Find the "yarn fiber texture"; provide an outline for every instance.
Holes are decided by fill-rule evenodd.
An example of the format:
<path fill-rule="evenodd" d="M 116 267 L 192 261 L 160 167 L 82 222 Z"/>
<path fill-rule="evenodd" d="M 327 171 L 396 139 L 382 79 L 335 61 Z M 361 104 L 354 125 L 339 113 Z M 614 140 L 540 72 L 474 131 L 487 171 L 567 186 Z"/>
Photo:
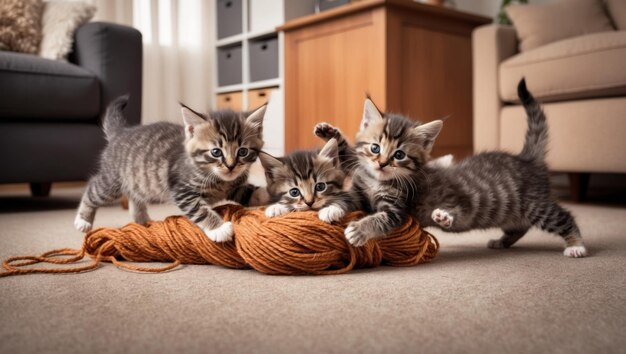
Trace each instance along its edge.
<path fill-rule="evenodd" d="M 224 205 L 215 209 L 225 220 L 233 222 L 235 241 L 220 243 L 213 242 L 194 224 L 183 216 L 171 216 L 162 221 L 152 221 L 144 225 L 131 223 L 121 228 L 98 228 L 85 235 L 82 249 L 60 249 L 47 252 L 39 256 L 23 256 L 9 258 L 3 262 L 4 271 L 0 276 L 5 276 L 34 273 L 74 273 L 87 271 L 97 268 L 101 262 L 110 262 L 123 269 L 142 272 L 165 272 L 184 264 L 208 264 L 237 269 L 251 268 L 266 274 L 281 275 L 296 275 L 305 274 L 320 275 L 345 273 L 353 269 L 375 267 L 383 264 L 391 266 L 410 266 L 430 261 L 438 254 L 439 244 L 435 237 L 420 228 L 415 219 L 409 218 L 406 223 L 383 238 L 370 241 L 362 247 L 354 247 L 345 239 L 344 230 L 349 222 L 364 216 L 362 212 L 351 213 L 339 224 L 328 224 L 318 219 L 317 212 L 295 212 L 272 218 L 266 218 L 262 209 L 246 209 L 237 205 Z M 88 254 L 94 261 L 82 266 L 48 268 L 31 267 L 36 263 L 74 264 L 82 260 Z M 140 266 L 125 262 L 167 262 L 172 263 L 163 267 Z"/>

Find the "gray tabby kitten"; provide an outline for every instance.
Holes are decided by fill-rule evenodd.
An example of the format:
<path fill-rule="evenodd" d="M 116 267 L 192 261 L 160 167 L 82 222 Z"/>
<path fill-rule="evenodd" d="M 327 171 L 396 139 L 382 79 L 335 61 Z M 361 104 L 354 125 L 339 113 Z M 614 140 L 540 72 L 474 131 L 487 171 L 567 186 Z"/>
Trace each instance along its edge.
<path fill-rule="evenodd" d="M 293 211 L 319 210 L 319 217 L 323 222 L 332 223 L 338 221 L 344 216 L 347 210 L 353 210 L 359 208 L 353 205 L 355 198 L 352 194 L 344 190 L 344 181 L 346 176 L 339 165 L 337 140 L 331 138 L 320 151 L 297 151 L 281 158 L 277 158 L 263 152 L 259 156 L 266 173 L 267 191 L 273 204 L 267 207 L 265 213 L 267 217 L 275 217 Z"/>
<path fill-rule="evenodd" d="M 458 164 L 444 168 L 426 163 L 434 142 L 442 127 L 441 120 L 421 125 L 399 115 L 381 113 L 370 100 L 366 100 L 361 129 L 357 136 L 356 152 L 360 162 L 353 178 L 353 187 L 363 200 L 372 214 L 349 225 L 345 232 L 347 239 L 353 244 L 359 246 L 374 238 L 380 237 L 403 223 L 408 215 L 415 215 L 423 227 L 434 226 L 454 232 L 462 232 L 474 229 L 501 228 L 505 234 L 499 239 L 489 241 L 488 248 L 508 248 L 516 242 L 533 226 L 561 236 L 565 242 L 564 255 L 570 257 L 584 257 L 587 253 L 578 228 L 571 214 L 550 197 L 549 173 L 545 161 L 547 138 L 547 126 L 544 114 L 540 106 L 528 91 L 524 79 L 518 85 L 518 94 L 527 112 L 529 124 L 524 147 L 520 154 L 514 155 L 502 152 L 486 152 L 466 159 Z"/>
<path fill-rule="evenodd" d="M 103 122 L 103 127 L 108 143 L 102 154 L 98 173 L 91 178 L 81 201 L 75 220 L 75 227 L 84 233 L 91 229 L 97 208 L 124 195 L 129 196 L 130 212 L 135 222 L 144 223 L 150 220 L 147 211 L 147 203 L 173 200 L 185 215 L 202 229 L 211 240 L 218 242 L 231 240 L 233 234 L 232 223 L 224 221 L 211 207 L 212 203 L 225 199 L 240 201 L 250 198 L 255 188 L 246 184 L 250 165 L 255 161 L 262 146 L 262 125 L 266 106 L 262 106 L 246 117 L 242 114 L 229 111 L 220 111 L 202 115 L 182 105 L 183 126 L 164 122 L 140 126 L 126 127 L 122 112 L 127 103 L 128 97 L 119 97 L 108 106 Z"/>

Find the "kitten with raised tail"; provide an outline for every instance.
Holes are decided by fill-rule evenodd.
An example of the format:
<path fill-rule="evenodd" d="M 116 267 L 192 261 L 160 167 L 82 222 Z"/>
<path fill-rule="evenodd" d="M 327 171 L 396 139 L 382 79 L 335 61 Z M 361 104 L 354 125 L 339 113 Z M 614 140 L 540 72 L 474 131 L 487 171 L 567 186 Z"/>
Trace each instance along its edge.
<path fill-rule="evenodd" d="M 344 190 L 345 174 L 340 167 L 338 155 L 338 145 L 336 139 L 330 139 L 321 150 L 297 151 L 280 158 L 275 157 L 263 152 L 259 156 L 265 171 L 267 183 L 267 190 L 272 204 L 267 207 L 265 213 L 267 217 L 273 217 L 294 211 L 317 210 L 320 219 L 325 222 L 330 223 L 336 222 L 342 219 L 348 210 L 353 210 L 359 207 L 354 205 L 356 198 L 349 192 Z"/>
<path fill-rule="evenodd" d="M 501 152 L 487 152 L 476 155 L 446 168 L 426 164 L 433 144 L 442 126 L 441 120 L 421 125 L 399 115 L 381 113 L 371 101 L 367 99 L 360 131 L 357 136 L 356 152 L 359 159 L 359 169 L 354 173 L 353 186 L 369 205 L 372 214 L 349 225 L 344 234 L 353 245 L 361 246 L 371 239 L 381 237 L 391 229 L 400 225 L 409 214 L 417 217 L 423 227 L 434 226 L 453 232 L 462 232 L 476 229 L 499 228 L 503 230 L 503 236 L 488 243 L 489 248 L 508 248 L 521 238 L 533 226 L 562 237 L 565 244 L 564 255 L 570 257 L 585 257 L 587 253 L 578 227 L 573 217 L 551 197 L 549 174 L 545 161 L 548 132 L 545 116 L 539 104 L 526 88 L 525 80 L 521 80 L 518 86 L 518 94 L 527 114 L 528 126 L 523 149 L 518 155 Z"/>
<path fill-rule="evenodd" d="M 247 115 L 227 110 L 214 112 L 204 115 L 182 105 L 181 110 L 184 125 L 163 122 L 146 125 L 126 127 L 122 112 L 129 98 L 125 96 L 116 99 L 108 107 L 103 120 L 103 127 L 108 143 L 102 154 L 98 171 L 89 181 L 75 218 L 75 227 L 83 233 L 91 230 L 97 208 L 124 195 L 129 198 L 130 212 L 135 222 L 143 224 L 150 220 L 147 211 L 147 203 L 173 201 L 187 217 L 202 229 L 211 240 L 218 242 L 231 240 L 233 235 L 231 222 L 226 222 L 212 209 L 211 204 L 227 199 L 243 202 L 250 199 L 256 187 L 247 184 L 249 167 L 256 159 L 263 145 L 262 130 L 266 105 Z"/>

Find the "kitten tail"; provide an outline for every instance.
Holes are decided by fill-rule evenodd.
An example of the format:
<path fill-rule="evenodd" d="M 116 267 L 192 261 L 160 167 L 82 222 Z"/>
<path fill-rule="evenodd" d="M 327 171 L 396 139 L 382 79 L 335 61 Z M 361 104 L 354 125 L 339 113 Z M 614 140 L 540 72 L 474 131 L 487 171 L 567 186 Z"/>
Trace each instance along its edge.
<path fill-rule="evenodd" d="M 103 119 L 103 128 L 107 141 L 111 141 L 126 125 L 126 121 L 122 113 L 128 102 L 129 95 L 123 95 L 113 100 L 108 106 L 105 115 Z"/>
<path fill-rule="evenodd" d="M 524 107 L 527 114 L 528 122 L 528 127 L 523 148 L 519 156 L 524 159 L 543 163 L 547 151 L 548 135 L 548 129 L 545 115 L 540 105 L 527 89 L 525 80 L 523 77 L 518 86 L 518 96 Z"/>

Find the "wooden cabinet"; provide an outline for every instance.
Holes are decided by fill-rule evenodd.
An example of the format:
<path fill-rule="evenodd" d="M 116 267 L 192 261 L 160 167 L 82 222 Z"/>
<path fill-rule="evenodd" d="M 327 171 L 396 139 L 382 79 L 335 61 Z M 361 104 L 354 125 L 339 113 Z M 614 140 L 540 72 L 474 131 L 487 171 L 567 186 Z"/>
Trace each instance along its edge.
<path fill-rule="evenodd" d="M 217 109 L 230 109 L 234 111 L 242 111 L 242 92 L 230 92 L 228 93 L 217 94 Z"/>
<path fill-rule="evenodd" d="M 491 21 L 486 18 L 472 15 L 441 7 L 421 4 L 408 0 L 365 0 L 345 6 L 288 22 L 278 30 L 284 31 L 285 49 L 285 143 L 287 152 L 300 148 L 307 148 L 321 145 L 321 141 L 311 133 L 316 122 L 326 121 L 339 127 L 349 138 L 353 138 L 358 130 L 365 96 L 368 92 L 382 110 L 401 113 L 424 122 L 448 116 L 434 150 L 434 156 L 451 153 L 459 157 L 472 153 L 472 73 L 471 32 L 476 27 Z"/>

